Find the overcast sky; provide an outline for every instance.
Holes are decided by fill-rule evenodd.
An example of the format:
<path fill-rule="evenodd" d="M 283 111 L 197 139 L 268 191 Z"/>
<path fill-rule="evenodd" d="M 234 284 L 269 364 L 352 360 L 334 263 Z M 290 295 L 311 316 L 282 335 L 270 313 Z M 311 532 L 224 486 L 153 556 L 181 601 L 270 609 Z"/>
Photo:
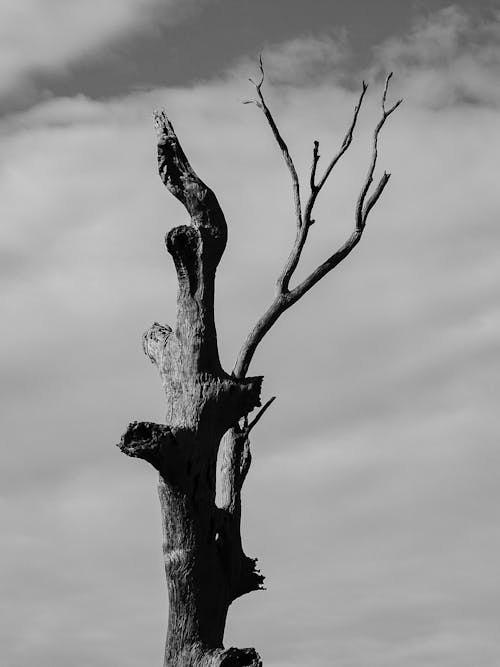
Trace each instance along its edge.
<path fill-rule="evenodd" d="M 257 647 L 268 667 L 497 667 L 500 663 L 500 563 L 498 409 L 500 302 L 500 188 L 500 3 L 487 1 L 372 0 L 3 0 L 0 6 L 0 254 L 2 343 L 0 352 L 2 400 L 0 662 L 7 667 L 132 667 L 161 664 L 167 611 L 155 473 L 144 464 L 124 457 L 114 446 L 130 420 L 162 421 L 162 393 L 157 373 L 141 352 L 140 335 L 154 320 L 174 324 L 176 280 L 162 237 L 169 228 L 186 220 L 185 212 L 163 187 L 157 174 L 151 112 L 165 106 L 196 171 L 214 188 L 228 219 L 229 243 L 217 276 L 217 319 L 222 360 L 228 371 L 249 329 L 271 301 L 275 280 L 295 236 L 289 175 L 261 113 L 239 103 L 253 94 L 247 77 L 257 75 L 256 56 L 262 52 L 268 73 L 266 95 L 306 185 L 313 139 L 319 139 L 323 166 L 342 141 L 363 77 L 371 84 L 353 145 L 322 194 L 299 275 L 305 275 L 347 237 L 353 226 L 355 201 L 367 169 L 385 72 L 395 71 L 389 98 L 406 100 L 383 128 L 379 168 L 393 177 L 372 215 L 360 247 L 278 322 L 261 346 L 250 372 L 265 375 L 263 397 L 279 396 L 253 434 L 254 462 L 244 492 L 244 538 L 247 554 L 258 557 L 269 590 L 243 597 L 231 607 L 225 644 Z"/>

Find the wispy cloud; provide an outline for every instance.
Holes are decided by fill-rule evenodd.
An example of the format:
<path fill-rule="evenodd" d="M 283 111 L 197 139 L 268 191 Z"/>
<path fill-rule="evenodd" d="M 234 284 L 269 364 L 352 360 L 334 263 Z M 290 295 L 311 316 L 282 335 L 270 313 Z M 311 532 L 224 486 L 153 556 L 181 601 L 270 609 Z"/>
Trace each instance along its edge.
<path fill-rule="evenodd" d="M 265 49 L 265 69 L 270 81 L 274 83 L 291 84 L 312 83 L 324 76 L 325 72 L 331 72 L 333 67 L 338 67 L 348 58 L 349 52 L 348 40 L 344 31 L 338 31 L 336 35 L 324 35 L 320 37 L 308 37 L 291 40 L 277 46 L 272 45 Z"/>
<path fill-rule="evenodd" d="M 412 102 L 435 108 L 467 103 L 498 105 L 500 101 L 497 83 L 500 70 L 500 40 L 498 30 L 500 16 L 498 12 L 492 22 L 484 22 L 451 5 L 450 7 L 419 21 L 410 34 L 388 40 L 376 50 L 379 63 L 387 70 L 395 69 L 403 80 L 405 93 Z"/>

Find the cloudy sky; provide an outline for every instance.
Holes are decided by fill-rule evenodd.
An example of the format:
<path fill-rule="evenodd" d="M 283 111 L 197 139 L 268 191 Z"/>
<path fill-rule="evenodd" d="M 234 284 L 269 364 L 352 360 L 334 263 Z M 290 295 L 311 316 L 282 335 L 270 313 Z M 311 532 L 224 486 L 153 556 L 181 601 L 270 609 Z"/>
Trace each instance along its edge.
<path fill-rule="evenodd" d="M 114 445 L 131 419 L 162 421 L 162 396 L 158 377 L 141 352 L 140 334 L 154 321 L 174 323 L 176 278 L 162 240 L 169 227 L 185 221 L 185 212 L 163 187 L 156 172 L 151 110 L 165 106 L 196 170 L 215 189 L 229 222 L 229 244 L 217 277 L 217 318 L 223 363 L 230 369 L 244 336 L 272 299 L 274 282 L 294 238 L 293 209 L 288 174 L 260 112 L 239 102 L 253 94 L 247 77 L 256 75 L 256 57 L 262 52 L 268 73 L 267 97 L 306 184 L 313 139 L 320 139 L 324 165 L 343 137 L 363 77 L 371 84 L 353 146 L 323 192 L 299 275 L 305 275 L 346 238 L 352 228 L 354 205 L 367 165 L 385 72 L 395 70 L 389 97 L 406 99 L 383 129 L 379 168 L 392 172 L 392 180 L 371 216 L 363 241 L 347 260 L 283 317 L 262 344 L 250 371 L 265 375 L 264 396 L 279 396 L 253 434 L 254 463 L 245 489 L 244 534 L 247 553 L 258 556 L 269 590 L 240 599 L 230 610 L 226 645 L 256 646 L 268 667 L 497 667 L 500 662 L 500 576 L 498 405 L 500 298 L 498 162 L 500 158 L 500 4 L 490 1 L 370 0 L 3 0 L 0 6 L 0 250 L 2 341 L 0 353 L 2 405 L 0 653 L 5 667 L 132 667 L 161 664 L 167 610 L 154 470 L 121 455 Z"/>

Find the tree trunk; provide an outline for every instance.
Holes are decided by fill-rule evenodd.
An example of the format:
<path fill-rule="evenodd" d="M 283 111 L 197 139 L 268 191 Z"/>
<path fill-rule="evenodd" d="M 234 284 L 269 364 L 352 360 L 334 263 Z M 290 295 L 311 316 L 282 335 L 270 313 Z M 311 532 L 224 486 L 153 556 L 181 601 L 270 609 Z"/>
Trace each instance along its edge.
<path fill-rule="evenodd" d="M 236 379 L 227 374 L 220 365 L 214 319 L 214 285 L 216 269 L 225 247 L 227 230 L 225 220 L 215 195 L 195 174 L 185 156 L 170 123 L 162 113 L 156 116 L 160 173 L 169 190 L 184 204 L 191 217 L 191 224 L 176 227 L 167 234 L 166 245 L 175 263 L 178 281 L 177 320 L 175 329 L 155 323 L 143 336 L 144 351 L 159 370 L 165 392 L 167 409 L 165 425 L 142 422 L 131 422 L 119 445 L 127 455 L 145 459 L 159 471 L 159 489 L 163 534 L 163 549 L 169 597 L 169 616 L 164 665 L 170 667 L 258 666 L 262 663 L 254 649 L 223 649 L 223 638 L 228 606 L 239 596 L 262 587 L 263 578 L 255 568 L 256 561 L 243 554 L 240 533 L 240 490 L 250 461 L 246 433 L 238 424 L 260 403 L 261 377 Z M 215 505 L 217 450 L 225 432 L 223 460 L 223 506 Z"/>

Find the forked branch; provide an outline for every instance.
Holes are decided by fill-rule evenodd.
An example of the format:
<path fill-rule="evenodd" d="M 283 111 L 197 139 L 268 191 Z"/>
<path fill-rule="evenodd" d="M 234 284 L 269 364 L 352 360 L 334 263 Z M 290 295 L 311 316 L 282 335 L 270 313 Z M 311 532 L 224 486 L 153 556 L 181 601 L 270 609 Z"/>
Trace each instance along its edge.
<path fill-rule="evenodd" d="M 388 109 L 386 109 L 386 102 L 389 83 L 394 73 L 390 72 L 386 79 L 382 97 L 382 115 L 374 131 L 372 158 L 366 180 L 362 188 L 358 201 L 356 211 L 356 228 L 361 230 L 364 228 L 369 213 L 380 197 L 391 176 L 385 171 L 374 191 L 365 204 L 365 200 L 372 183 L 378 156 L 378 140 L 380 132 L 387 119 L 397 108 L 402 102 L 401 98 Z"/>
<path fill-rule="evenodd" d="M 336 155 L 333 157 L 323 175 L 317 185 L 315 181 L 317 168 L 320 156 L 319 153 L 319 141 L 314 141 L 313 158 L 310 180 L 310 194 L 304 210 L 303 223 L 300 228 L 298 228 L 293 248 L 279 277 L 277 283 L 278 292 L 282 294 L 288 293 L 290 280 L 299 262 L 303 248 L 307 239 L 309 229 L 314 222 L 312 215 L 313 208 L 317 197 L 319 193 L 325 184 L 333 169 L 340 160 L 351 144 L 360 109 L 367 89 L 367 85 L 363 80 L 362 90 L 357 104 L 355 107 L 351 124 Z"/>
<path fill-rule="evenodd" d="M 403 101 L 399 100 L 389 108 L 386 108 L 388 88 L 392 73 L 387 76 L 384 87 L 381 101 L 382 115 L 374 131 L 372 155 L 367 175 L 358 198 L 355 211 L 355 228 L 345 243 L 312 272 L 295 288 L 290 289 L 290 280 L 299 262 L 303 248 L 307 239 L 309 229 L 314 222 L 312 214 L 317 197 L 337 164 L 351 145 L 360 110 L 367 90 L 367 84 L 363 80 L 362 89 L 353 113 L 351 123 L 337 153 L 331 160 L 321 178 L 316 183 L 316 178 L 319 159 L 319 141 L 314 142 L 312 166 L 309 181 L 310 193 L 303 212 L 301 208 L 300 197 L 300 183 L 290 154 L 263 96 L 264 69 L 260 58 L 261 79 L 258 84 L 254 83 L 260 100 L 254 102 L 263 112 L 281 149 L 292 176 L 297 224 L 297 231 L 293 248 L 277 281 L 277 293 L 275 299 L 253 328 L 240 351 L 233 373 L 237 378 L 245 376 L 254 353 L 261 340 L 284 311 L 292 305 L 322 278 L 347 257 L 360 240 L 370 212 L 379 199 L 389 180 L 390 174 L 384 173 L 370 196 L 369 193 L 378 159 L 378 141 L 380 132 L 387 119 Z"/>

